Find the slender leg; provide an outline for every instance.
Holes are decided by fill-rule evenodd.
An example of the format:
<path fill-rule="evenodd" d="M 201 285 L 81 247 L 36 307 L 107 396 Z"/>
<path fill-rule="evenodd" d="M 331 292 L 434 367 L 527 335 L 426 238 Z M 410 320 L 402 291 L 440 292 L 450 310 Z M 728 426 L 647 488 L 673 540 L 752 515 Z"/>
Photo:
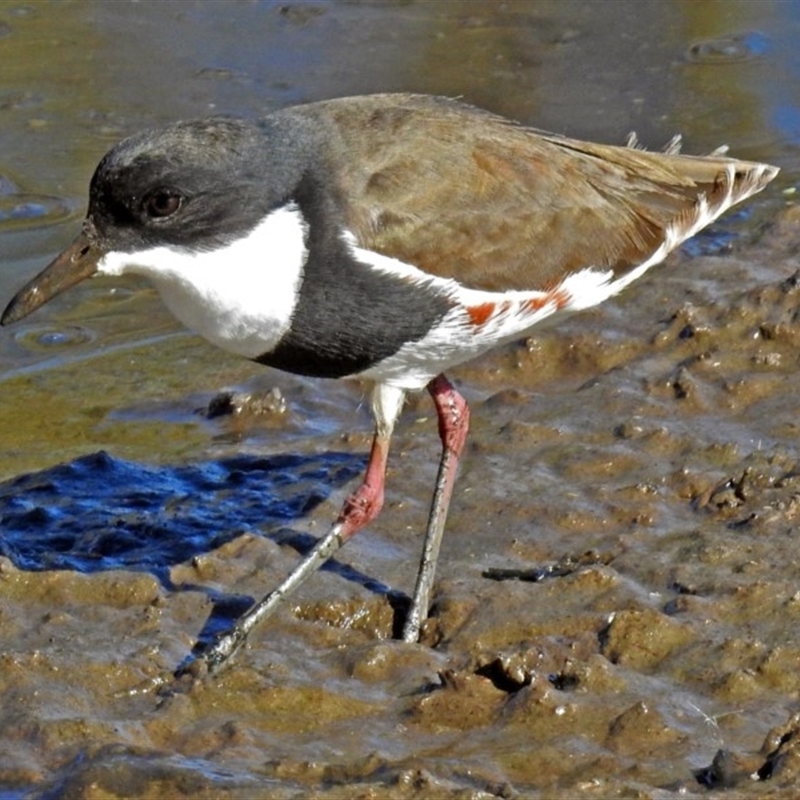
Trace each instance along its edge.
<path fill-rule="evenodd" d="M 430 593 L 432 588 L 437 561 L 458 464 L 467 436 L 469 424 L 469 409 L 465 400 L 450 383 L 444 375 L 439 375 L 427 385 L 437 410 L 442 452 L 414 594 L 403 631 L 403 641 L 416 642 L 419 637 L 420 626 L 428 614 Z"/>
<path fill-rule="evenodd" d="M 295 590 L 357 532 L 377 516 L 383 504 L 386 465 L 393 426 L 402 404 L 404 391 L 379 385 L 375 389 L 372 403 L 376 421 L 376 431 L 363 483 L 347 499 L 338 518 L 329 531 L 302 560 L 277 588 L 267 594 L 240 617 L 232 629 L 221 636 L 185 670 L 196 675 L 216 672 L 228 663 L 245 642 L 250 631 L 261 622 L 273 614 L 283 599 Z"/>

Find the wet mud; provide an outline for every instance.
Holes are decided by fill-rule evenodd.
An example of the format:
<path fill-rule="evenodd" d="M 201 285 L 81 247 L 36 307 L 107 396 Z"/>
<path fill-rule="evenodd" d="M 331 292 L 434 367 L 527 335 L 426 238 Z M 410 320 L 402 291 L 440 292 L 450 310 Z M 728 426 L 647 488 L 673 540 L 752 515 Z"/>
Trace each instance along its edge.
<path fill-rule="evenodd" d="M 0 4 L 0 87 L 0 302 L 69 238 L 80 218 L 88 174 L 110 141 L 151 122 L 218 111 L 248 113 L 320 96 L 395 89 L 445 92 L 547 128 L 619 142 L 632 126 L 647 143 L 687 128 L 701 150 L 729 140 L 736 155 L 777 161 L 785 171 L 763 197 L 698 237 L 622 296 L 464 366 L 449 376 L 471 403 L 472 426 L 445 535 L 431 611 L 418 645 L 396 640 L 415 574 L 439 452 L 435 416 L 427 394 L 409 397 L 393 440 L 384 512 L 253 636 L 228 670 L 202 680 L 164 680 L 282 578 L 328 528 L 365 462 L 371 435 L 366 385 L 306 380 L 226 357 L 177 327 L 148 286 L 132 281 L 92 280 L 0 336 L 0 791 L 4 798 L 544 798 L 795 797 L 800 779 L 800 488 L 799 423 L 800 213 L 795 204 L 796 144 L 784 114 L 772 128 L 762 121 L 784 83 L 769 79 L 787 20 L 770 17 L 762 4 L 642 4 L 639 16 L 614 10 L 625 4 L 457 3 L 227 4 L 224 17 L 202 3 L 106 4 Z"/>
<path fill-rule="evenodd" d="M 715 256 L 679 257 L 605 312 L 588 313 L 453 373 L 473 404 L 473 429 L 446 537 L 432 611 L 418 646 L 392 640 L 414 572 L 436 460 L 435 425 L 424 396 L 411 399 L 396 436 L 386 512 L 255 636 L 228 671 L 170 692 L 160 679 L 187 659 L 197 641 L 210 638 L 283 576 L 331 519 L 362 463 L 369 433 L 322 435 L 291 446 L 292 455 L 149 466 L 96 452 L 1 484 L 4 554 L 0 564 L 2 747 L 0 778 L 5 785 L 48 787 L 59 796 L 333 797 L 352 792 L 369 797 L 466 796 L 701 796 L 709 788 L 726 787 L 726 797 L 776 796 L 796 785 L 800 664 L 797 517 L 800 507 L 800 463 L 792 446 L 796 418 L 800 216 L 791 208 L 754 244 Z M 219 449 L 250 450 L 260 438 L 299 424 L 269 390 L 244 380 L 237 393 L 186 411 Z M 146 424 L 152 409 L 117 412 Z M 346 385 L 355 407 L 363 387 Z"/>

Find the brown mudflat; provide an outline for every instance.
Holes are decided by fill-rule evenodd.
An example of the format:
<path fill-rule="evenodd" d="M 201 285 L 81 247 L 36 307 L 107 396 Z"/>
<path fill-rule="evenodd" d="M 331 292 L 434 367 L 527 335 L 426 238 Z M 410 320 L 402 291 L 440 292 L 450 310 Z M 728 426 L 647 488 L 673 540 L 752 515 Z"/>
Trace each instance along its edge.
<path fill-rule="evenodd" d="M 473 404 L 473 432 L 445 542 L 434 610 L 419 647 L 390 640 L 395 619 L 391 601 L 375 585 L 408 591 L 426 502 L 433 421 L 426 403 L 411 404 L 401 420 L 390 470 L 389 512 L 339 558 L 375 584 L 326 571 L 257 634 L 234 668 L 184 694 L 161 699 L 148 683 L 186 657 L 212 607 L 205 589 L 256 596 L 297 560 L 297 552 L 273 531 L 246 534 L 170 570 L 171 592 L 151 574 L 126 571 L 21 571 L 4 558 L 0 575 L 0 617 L 3 629 L 0 779 L 7 785 L 57 787 L 65 796 L 173 797 L 178 790 L 202 797 L 479 796 L 604 797 L 618 793 L 703 795 L 709 786 L 725 786 L 726 797 L 791 796 L 799 768 L 792 703 L 798 692 L 796 528 L 798 465 L 784 443 L 796 437 L 796 337 L 792 321 L 800 294 L 792 256 L 800 218 L 790 209 L 758 243 L 716 256 L 674 258 L 658 277 L 631 288 L 624 299 L 482 360 L 453 375 Z M 192 413 L 199 396 L 189 384 L 184 402 L 133 407 L 115 418 L 102 410 L 122 401 L 112 393 L 92 412 L 125 457 L 146 460 L 151 429 L 161 429 L 160 449 L 175 453 L 214 432 L 208 454 L 265 446 L 277 430 L 296 436 L 307 403 L 322 402 L 303 385 L 287 381 L 288 413 L 223 416 L 202 424 Z M 57 407 L 63 422 L 52 446 L 65 455 L 91 448 L 73 432 L 86 426 L 80 398 L 99 380 L 97 363 L 71 368 Z M 298 448 L 364 451 L 368 437 L 365 419 L 362 434 L 298 440 Z M 324 529 L 344 489 L 292 526 L 316 534 Z M 209 358 L 204 346 L 176 338 L 163 357 Z M 22 447 L 35 424 L 19 417 L 5 427 Z M 482 575 L 492 568 L 542 580 L 492 580 Z M 242 386 L 267 389 L 247 366 L 240 375 Z M 22 376 L 6 383 L 27 397 L 31 380 Z M 180 386 L 165 368 L 157 393 Z M 220 385 L 232 385 L 237 373 L 219 373 Z M 103 371 L 129 354 L 106 356 Z M 342 390 L 357 403 L 360 386 Z M 352 424 L 342 407 L 341 430 Z"/>

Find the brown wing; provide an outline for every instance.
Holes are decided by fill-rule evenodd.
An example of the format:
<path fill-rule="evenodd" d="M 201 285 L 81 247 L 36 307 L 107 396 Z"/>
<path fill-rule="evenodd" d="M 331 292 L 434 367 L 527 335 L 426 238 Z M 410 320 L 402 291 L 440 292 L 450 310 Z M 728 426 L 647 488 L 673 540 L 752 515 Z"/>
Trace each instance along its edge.
<path fill-rule="evenodd" d="M 362 246 L 410 263 L 438 276 L 455 278 L 467 286 L 485 289 L 536 289 L 557 283 L 564 274 L 586 266 L 609 267 L 619 274 L 646 259 L 662 243 L 665 226 L 690 214 L 702 193 L 711 205 L 727 190 L 726 167 L 734 163 L 736 201 L 762 188 L 777 171 L 721 157 L 687 157 L 577 141 L 524 128 L 492 114 L 442 98 L 411 95 L 374 95 L 315 103 L 295 110 L 312 116 L 332 134 L 331 160 L 346 202 L 348 224 Z"/>

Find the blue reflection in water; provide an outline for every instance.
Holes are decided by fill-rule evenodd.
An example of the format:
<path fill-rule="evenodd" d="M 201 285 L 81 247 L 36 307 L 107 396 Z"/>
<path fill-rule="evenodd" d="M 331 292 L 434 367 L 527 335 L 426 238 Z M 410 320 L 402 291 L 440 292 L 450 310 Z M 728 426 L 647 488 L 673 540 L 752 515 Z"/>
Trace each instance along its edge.
<path fill-rule="evenodd" d="M 332 489 L 352 479 L 364 469 L 364 458 L 359 455 L 332 453 L 309 455 L 238 456 L 226 459 L 179 466 L 154 466 L 119 460 L 102 451 L 42 471 L 18 477 L 0 484 L 0 553 L 10 558 L 18 568 L 29 570 L 71 569 L 83 572 L 125 568 L 152 572 L 167 586 L 169 567 L 224 544 L 245 531 L 255 531 L 300 518 L 328 496 Z"/>

